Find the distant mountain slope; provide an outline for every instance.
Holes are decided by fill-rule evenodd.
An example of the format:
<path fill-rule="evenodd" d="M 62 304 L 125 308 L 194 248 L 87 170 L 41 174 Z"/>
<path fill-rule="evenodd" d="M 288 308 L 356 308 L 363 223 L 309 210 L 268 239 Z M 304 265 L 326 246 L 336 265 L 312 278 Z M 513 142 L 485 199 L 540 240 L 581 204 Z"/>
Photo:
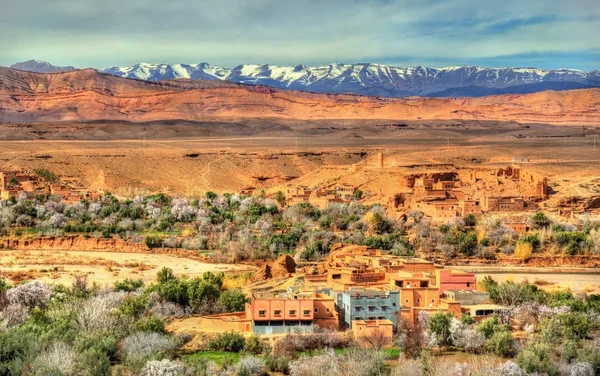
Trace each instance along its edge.
<path fill-rule="evenodd" d="M 244 85 L 220 81 L 175 80 L 155 82 L 123 78 L 89 69 L 47 74 L 0 68 L 0 118 L 9 121 L 34 121 L 38 122 L 111 120 L 132 122 L 184 120 L 209 122 L 221 119 L 348 119 L 405 120 L 461 119 L 470 120 L 505 120 L 573 125 L 582 124 L 598 124 L 600 120 L 600 89 L 575 90 L 558 92 L 548 91 L 531 94 L 449 99 L 411 97 L 404 99 L 382 98 L 342 94 L 324 94 L 287 90 L 280 90 L 264 86 Z"/>
<path fill-rule="evenodd" d="M 44 73 L 50 73 L 75 70 L 77 68 L 70 66 L 55 66 L 49 63 L 44 61 L 34 60 L 29 60 L 27 61 L 13 64 L 10 68 L 33 72 Z"/>
<path fill-rule="evenodd" d="M 390 97 L 423 96 L 448 97 L 457 95 L 471 97 L 494 94 L 536 92 L 550 89 L 557 90 L 565 90 L 588 87 L 600 87 L 600 71 L 587 72 L 568 69 L 542 70 L 534 68 L 486 68 L 471 66 L 436 68 L 421 67 L 405 68 L 374 64 L 332 64 L 318 67 L 262 65 L 242 65 L 232 68 L 215 67 L 206 63 L 192 64 L 151 64 L 142 63 L 127 67 L 112 66 L 101 71 L 123 77 L 157 81 L 179 78 L 225 80 L 242 83 L 267 85 L 278 88 L 328 93 L 351 93 L 365 95 Z"/>

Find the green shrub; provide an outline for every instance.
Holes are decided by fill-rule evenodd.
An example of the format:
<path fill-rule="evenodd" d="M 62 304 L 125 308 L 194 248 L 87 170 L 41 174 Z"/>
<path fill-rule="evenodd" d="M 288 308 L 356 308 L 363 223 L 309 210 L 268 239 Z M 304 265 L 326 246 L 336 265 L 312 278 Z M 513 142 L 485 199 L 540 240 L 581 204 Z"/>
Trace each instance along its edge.
<path fill-rule="evenodd" d="M 174 274 L 172 269 L 167 267 L 163 267 L 157 274 L 157 279 L 158 283 L 164 283 L 168 281 L 173 280 L 176 278 Z"/>
<path fill-rule="evenodd" d="M 246 340 L 243 335 L 238 332 L 232 331 L 227 332 L 219 334 L 208 342 L 208 347 L 212 350 L 216 350 L 234 352 L 239 352 L 243 350 L 245 345 Z"/>
<path fill-rule="evenodd" d="M 137 331 L 148 332 L 155 332 L 165 334 L 167 334 L 164 323 L 162 320 L 155 316 L 147 317 L 138 320 L 135 324 L 135 328 Z"/>
<path fill-rule="evenodd" d="M 554 376 L 558 374 L 558 367 L 553 362 L 550 356 L 551 352 L 551 348 L 548 344 L 534 343 L 523 349 L 518 355 L 516 360 L 518 365 L 525 371 L 529 373 L 536 373 L 547 374 L 550 376 Z"/>
<path fill-rule="evenodd" d="M 464 314 L 464 312 L 461 316 L 461 322 L 466 325 L 472 325 L 476 323 L 475 319 L 470 315 L 468 314 Z"/>
<path fill-rule="evenodd" d="M 130 316 L 135 318 L 140 317 L 143 315 L 146 309 L 147 300 L 144 296 L 140 295 L 141 296 L 128 296 L 124 298 L 119 308 L 119 310 L 122 314 Z"/>
<path fill-rule="evenodd" d="M 119 291 L 132 292 L 137 290 L 143 286 L 144 285 L 143 280 L 140 279 L 136 280 L 131 279 L 127 278 L 127 279 L 120 281 L 116 281 L 115 284 L 115 291 Z"/>
<path fill-rule="evenodd" d="M 491 338 L 494 333 L 498 328 L 500 325 L 497 316 L 496 317 L 495 315 L 490 318 L 484 320 L 480 322 L 480 323 L 476 328 L 476 330 L 483 334 L 486 339 L 487 339 Z"/>
<path fill-rule="evenodd" d="M 221 293 L 219 297 L 218 302 L 224 306 L 227 312 L 240 312 L 245 310 L 245 304 L 251 302 L 242 291 L 238 289 L 232 290 L 227 290 Z"/>
<path fill-rule="evenodd" d="M 145 243 L 148 248 L 157 248 L 162 246 L 163 244 L 163 240 L 161 236 L 148 235 L 145 239 Z"/>
<path fill-rule="evenodd" d="M 108 331 L 102 331 L 98 332 L 92 332 L 90 333 L 80 332 L 76 338 L 74 343 L 74 347 L 80 354 L 86 350 L 97 350 L 107 355 L 112 361 L 116 360 L 118 351 L 119 339 L 116 333 Z"/>
<path fill-rule="evenodd" d="M 259 355 L 264 353 L 267 354 L 270 352 L 270 345 L 262 343 L 259 336 L 254 334 L 247 338 L 244 345 L 243 352 L 247 354 Z"/>
<path fill-rule="evenodd" d="M 512 353 L 513 345 L 514 340 L 510 332 L 507 327 L 503 325 L 496 329 L 490 339 L 488 340 L 487 345 L 495 354 L 503 357 L 507 357 Z"/>
<path fill-rule="evenodd" d="M 40 345 L 39 340 L 36 335 L 20 328 L 15 328 L 4 332 L 0 332 L 0 375 L 7 376 L 20 376 L 25 373 L 26 366 L 40 351 Z"/>
<path fill-rule="evenodd" d="M 75 367 L 76 369 L 76 374 L 82 376 L 111 376 L 110 367 L 110 361 L 108 356 L 102 351 L 95 349 L 88 349 L 79 354 L 77 358 Z"/>
<path fill-rule="evenodd" d="M 547 227 L 549 226 L 551 222 L 546 215 L 542 212 L 537 212 L 532 216 L 531 220 L 534 227 L 538 228 L 542 228 Z"/>
<path fill-rule="evenodd" d="M 458 250 L 462 253 L 467 256 L 472 256 L 474 253 L 477 246 L 477 235 L 473 233 L 468 233 L 470 234 L 466 234 L 459 242 L 459 245 Z"/>
<path fill-rule="evenodd" d="M 290 358 L 284 356 L 278 357 L 271 356 L 267 356 L 264 360 L 265 360 L 265 364 L 268 370 L 272 372 L 277 372 L 282 373 L 286 375 L 290 373 Z"/>

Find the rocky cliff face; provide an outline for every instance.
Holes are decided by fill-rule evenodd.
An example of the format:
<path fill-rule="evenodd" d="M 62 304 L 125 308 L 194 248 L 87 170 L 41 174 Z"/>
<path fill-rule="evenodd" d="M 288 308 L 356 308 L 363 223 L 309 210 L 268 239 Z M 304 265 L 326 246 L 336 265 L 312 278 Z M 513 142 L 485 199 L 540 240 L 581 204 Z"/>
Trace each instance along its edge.
<path fill-rule="evenodd" d="M 560 124 L 597 124 L 600 119 L 600 88 L 557 92 L 550 91 L 532 94 L 450 99 L 418 98 L 394 99 L 337 94 L 320 94 L 274 89 L 263 86 L 254 86 L 212 81 L 174 81 L 152 82 L 121 78 L 97 72 L 91 69 L 61 73 L 43 74 L 0 68 L 0 117 L 8 121 L 29 121 L 44 122 L 67 121 L 121 120 L 134 122 L 172 120 L 213 121 L 220 118 L 328 119 L 427 120 L 431 119 L 506 120 Z"/>

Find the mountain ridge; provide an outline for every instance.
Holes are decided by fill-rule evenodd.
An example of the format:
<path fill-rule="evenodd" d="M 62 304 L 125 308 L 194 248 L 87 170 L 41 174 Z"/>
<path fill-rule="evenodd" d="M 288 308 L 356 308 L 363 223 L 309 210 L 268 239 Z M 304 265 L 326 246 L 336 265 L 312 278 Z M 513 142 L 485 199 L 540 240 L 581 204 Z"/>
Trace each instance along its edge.
<path fill-rule="evenodd" d="M 315 120 L 348 119 L 361 120 L 489 120 L 572 125 L 597 124 L 600 120 L 600 89 L 587 89 L 557 92 L 547 91 L 531 94 L 490 96 L 478 98 L 426 98 L 422 97 L 400 98 L 371 97 L 348 94 L 313 93 L 211 80 L 201 81 L 187 80 L 151 81 L 123 78 L 89 69 L 47 74 L 0 68 L 0 117 L 7 121 L 44 122 L 81 121 L 94 121 L 98 120 L 135 122 L 184 120 L 195 121 L 214 121 L 220 119 L 288 119 Z"/>
<path fill-rule="evenodd" d="M 546 70 L 534 68 L 487 68 L 479 66 L 454 66 L 435 68 L 421 66 L 411 67 L 398 67 L 373 63 L 344 64 L 336 63 L 313 67 L 302 65 L 293 66 L 244 64 L 230 68 L 214 66 L 204 62 L 188 64 L 160 64 L 140 63 L 130 66 L 110 66 L 97 71 L 127 78 L 134 78 L 151 81 L 160 81 L 181 79 L 227 81 L 245 84 L 264 85 L 280 89 L 297 90 L 320 93 L 341 93 L 398 98 L 413 96 L 434 97 L 477 97 L 489 95 L 514 94 L 537 92 L 548 90 L 567 90 L 600 87 L 600 70 L 588 71 L 562 68 Z M 60 68 L 75 68 L 71 67 L 55 67 Z"/>

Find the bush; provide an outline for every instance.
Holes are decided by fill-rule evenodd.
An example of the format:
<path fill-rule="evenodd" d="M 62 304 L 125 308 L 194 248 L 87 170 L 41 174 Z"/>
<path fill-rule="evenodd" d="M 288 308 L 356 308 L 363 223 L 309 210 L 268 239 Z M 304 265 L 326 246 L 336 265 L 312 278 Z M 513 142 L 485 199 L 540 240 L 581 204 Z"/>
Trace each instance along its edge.
<path fill-rule="evenodd" d="M 161 236 L 148 235 L 145 239 L 145 243 L 148 248 L 157 248 L 162 246 L 163 244 L 163 240 Z"/>
<path fill-rule="evenodd" d="M 534 227 L 539 228 L 549 227 L 550 223 L 551 223 L 547 216 L 542 212 L 537 212 L 532 216 L 531 221 Z"/>
<path fill-rule="evenodd" d="M 147 362 L 142 371 L 143 376 L 179 376 L 183 374 L 183 369 L 181 365 L 177 362 L 165 359 L 159 361 L 157 360 L 152 360 Z"/>
<path fill-rule="evenodd" d="M 467 234 L 460 240 L 458 250 L 462 253 L 467 256 L 472 256 L 474 253 L 477 246 L 477 238 L 476 234 L 472 233 L 468 233 L 470 234 Z"/>
<path fill-rule="evenodd" d="M 169 357 L 178 347 L 174 341 L 166 335 L 153 332 L 138 332 L 123 339 L 122 354 L 124 358 L 138 358 L 146 360 L 155 357 Z"/>
<path fill-rule="evenodd" d="M 81 333 L 75 338 L 74 347 L 77 352 L 82 353 L 88 350 L 92 350 L 100 352 L 108 356 L 110 359 L 115 360 L 117 356 L 118 347 L 119 343 L 119 339 L 116 334 L 110 331 L 96 331 L 98 332 L 85 333 Z"/>
<path fill-rule="evenodd" d="M 76 374 L 82 376 L 111 376 L 110 367 L 110 361 L 108 356 L 102 351 L 95 349 L 88 349 L 78 355 L 75 366 Z"/>
<path fill-rule="evenodd" d="M 115 282 L 115 291 L 119 291 L 130 292 L 136 291 L 144 285 L 143 281 L 140 279 L 136 280 L 130 279 L 129 278 L 124 280 Z"/>
<path fill-rule="evenodd" d="M 251 335 L 245 342 L 243 350 L 244 353 L 258 355 L 264 353 L 269 353 L 270 349 L 269 345 L 262 343 L 258 335 Z"/>
<path fill-rule="evenodd" d="M 208 347 L 212 350 L 226 351 L 233 352 L 239 352 L 243 350 L 246 341 L 243 335 L 238 332 L 232 331 L 227 332 L 219 334 L 208 342 Z"/>
<path fill-rule="evenodd" d="M 219 297 L 218 302 L 224 306 L 227 312 L 240 312 L 245 310 L 245 304 L 250 302 L 246 295 L 242 291 L 238 289 L 233 290 L 227 290 L 222 293 Z"/>
<path fill-rule="evenodd" d="M 157 274 L 157 282 L 161 284 L 176 279 L 175 274 L 174 276 L 173 270 L 167 267 L 163 267 Z"/>
<path fill-rule="evenodd" d="M 495 354 L 503 357 L 507 357 L 512 353 L 513 345 L 514 340 L 509 330 L 504 326 L 502 326 L 501 329 L 496 330 L 489 340 L 488 339 L 487 345 Z"/>
<path fill-rule="evenodd" d="M 241 359 L 235 367 L 235 376 L 259 376 L 268 375 L 265 365 L 261 359 L 256 357 L 250 356 Z"/>
<path fill-rule="evenodd" d="M 527 242 L 520 242 L 522 243 L 517 243 L 514 254 L 515 258 L 525 261 L 531 257 L 533 251 L 533 247 L 531 243 Z"/>
<path fill-rule="evenodd" d="M 517 364 L 525 371 L 529 373 L 533 373 L 537 372 L 542 374 L 546 373 L 550 376 L 554 376 L 558 374 L 558 368 L 552 361 L 550 357 L 551 349 L 547 344 L 535 343 L 523 349 L 517 356 Z"/>
<path fill-rule="evenodd" d="M 277 372 L 285 374 L 289 374 L 290 370 L 290 358 L 283 356 L 279 357 L 267 356 L 265 359 L 265 364 L 268 370 L 272 372 Z"/>
<path fill-rule="evenodd" d="M 68 375 L 72 373 L 74 369 L 76 358 L 76 354 L 73 348 L 69 345 L 62 342 L 55 342 L 47 349 L 39 355 L 35 362 L 35 369 L 49 369 L 58 370 L 63 374 Z"/>
<path fill-rule="evenodd" d="M 41 308 L 45 308 L 49 301 L 52 294 L 51 288 L 38 281 L 34 281 L 12 288 L 7 291 L 7 295 L 8 301 L 12 304 L 18 304 L 28 308 L 38 307 Z"/>
<path fill-rule="evenodd" d="M 34 356 L 38 354 L 40 345 L 38 337 L 31 332 L 22 330 L 19 327 L 5 332 L 0 332 L 0 375 L 13 376 L 20 376 L 25 373 L 25 369 L 28 362 Z"/>
<path fill-rule="evenodd" d="M 155 332 L 164 334 L 168 334 L 165 328 L 164 322 L 155 316 L 147 317 L 141 319 L 135 323 L 135 330 L 143 332 Z"/>

